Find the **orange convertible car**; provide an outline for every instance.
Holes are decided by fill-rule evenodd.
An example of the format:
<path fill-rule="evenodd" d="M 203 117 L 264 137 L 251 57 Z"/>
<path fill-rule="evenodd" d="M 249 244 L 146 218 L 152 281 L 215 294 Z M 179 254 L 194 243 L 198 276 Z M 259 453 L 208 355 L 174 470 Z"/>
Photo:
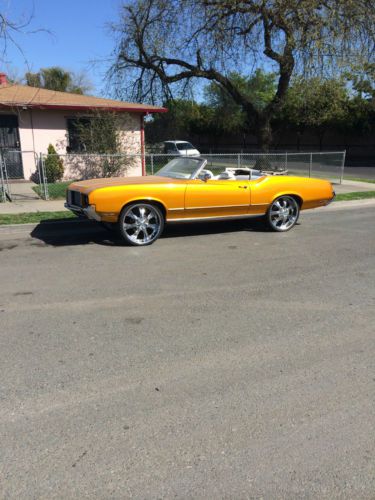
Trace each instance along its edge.
<path fill-rule="evenodd" d="M 272 230 L 282 232 L 291 229 L 297 222 L 300 210 L 327 205 L 335 196 L 331 183 L 325 180 L 283 176 L 270 176 L 244 168 L 233 168 L 223 165 L 207 166 L 207 159 L 192 157 L 173 159 L 154 175 L 143 177 L 111 178 L 89 180 L 71 183 L 68 190 L 66 207 L 76 214 L 109 224 L 116 224 L 121 235 L 128 244 L 141 246 L 151 244 L 161 235 L 165 223 L 236 218 L 262 217 Z"/>

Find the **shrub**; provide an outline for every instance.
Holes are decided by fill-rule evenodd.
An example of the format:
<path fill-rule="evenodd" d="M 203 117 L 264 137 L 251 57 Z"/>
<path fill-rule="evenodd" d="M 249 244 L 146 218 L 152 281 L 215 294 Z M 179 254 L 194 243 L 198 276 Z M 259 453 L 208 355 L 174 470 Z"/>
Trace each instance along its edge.
<path fill-rule="evenodd" d="M 123 154 L 122 136 L 120 132 L 124 127 L 123 118 L 119 118 L 117 114 L 106 111 L 95 111 L 89 116 L 77 117 L 73 123 L 77 142 L 79 145 L 79 152 L 69 155 L 69 169 L 75 178 L 83 179 L 99 177 L 114 177 L 125 174 L 127 170 L 136 164 L 137 158 Z"/>
<path fill-rule="evenodd" d="M 63 178 L 64 172 L 63 160 L 60 158 L 52 144 L 48 145 L 48 153 L 44 163 L 45 167 L 45 172 L 48 183 L 54 183 L 61 180 Z"/>

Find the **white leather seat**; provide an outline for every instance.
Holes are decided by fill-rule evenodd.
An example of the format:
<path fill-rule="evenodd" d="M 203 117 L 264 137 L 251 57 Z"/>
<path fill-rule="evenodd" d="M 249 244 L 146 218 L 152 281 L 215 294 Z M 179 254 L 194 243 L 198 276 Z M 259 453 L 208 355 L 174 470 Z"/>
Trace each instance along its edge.
<path fill-rule="evenodd" d="M 218 180 L 236 180 L 236 178 L 234 174 L 231 172 L 225 171 L 216 176 L 217 181 Z"/>

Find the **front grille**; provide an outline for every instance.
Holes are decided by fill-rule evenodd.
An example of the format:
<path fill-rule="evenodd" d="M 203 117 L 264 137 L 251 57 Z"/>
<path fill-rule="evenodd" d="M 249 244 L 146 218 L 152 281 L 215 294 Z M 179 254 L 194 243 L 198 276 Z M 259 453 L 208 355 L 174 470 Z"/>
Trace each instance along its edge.
<path fill-rule="evenodd" d="M 78 191 L 76 191 L 68 190 L 67 195 L 67 201 L 69 205 L 77 206 L 78 207 L 82 207 L 82 200 L 81 193 Z"/>
<path fill-rule="evenodd" d="M 88 195 L 84 194 L 81 193 L 81 192 L 68 189 L 67 191 L 66 198 L 67 204 L 82 208 L 86 208 L 89 204 L 89 199 Z"/>

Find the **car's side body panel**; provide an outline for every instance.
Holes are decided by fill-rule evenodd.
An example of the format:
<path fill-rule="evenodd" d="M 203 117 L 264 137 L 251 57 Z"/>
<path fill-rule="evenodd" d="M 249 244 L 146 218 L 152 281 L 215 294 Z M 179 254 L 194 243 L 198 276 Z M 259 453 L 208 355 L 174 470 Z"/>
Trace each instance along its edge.
<path fill-rule="evenodd" d="M 327 204 L 333 198 L 333 192 L 331 183 L 325 180 L 309 178 L 305 178 L 282 176 L 268 176 L 251 182 L 251 203 L 253 207 L 263 205 L 268 207 L 271 202 L 278 197 L 284 195 L 293 195 L 299 198 L 302 202 L 301 209 L 313 208 Z"/>
<path fill-rule="evenodd" d="M 325 205 L 333 198 L 333 192 L 331 184 L 326 180 L 281 176 L 265 176 L 255 180 L 212 180 L 204 181 L 199 179 L 189 180 L 153 176 L 110 179 L 98 179 L 78 182 L 71 184 L 69 189 L 80 192 L 88 197 L 88 204 L 95 206 L 95 210 L 102 221 L 111 222 L 116 222 L 123 207 L 129 203 L 141 200 L 153 201 L 157 203 L 163 208 L 167 221 L 171 221 L 227 217 L 239 217 L 265 214 L 271 202 L 281 195 L 291 195 L 297 197 L 301 204 L 301 209 L 312 208 Z"/>
<path fill-rule="evenodd" d="M 185 195 L 185 211 L 184 218 L 190 219 L 193 218 L 202 218 L 226 216 L 245 215 L 249 213 L 250 201 L 250 196 L 249 181 L 208 180 L 204 183 L 201 179 L 188 180 Z"/>

